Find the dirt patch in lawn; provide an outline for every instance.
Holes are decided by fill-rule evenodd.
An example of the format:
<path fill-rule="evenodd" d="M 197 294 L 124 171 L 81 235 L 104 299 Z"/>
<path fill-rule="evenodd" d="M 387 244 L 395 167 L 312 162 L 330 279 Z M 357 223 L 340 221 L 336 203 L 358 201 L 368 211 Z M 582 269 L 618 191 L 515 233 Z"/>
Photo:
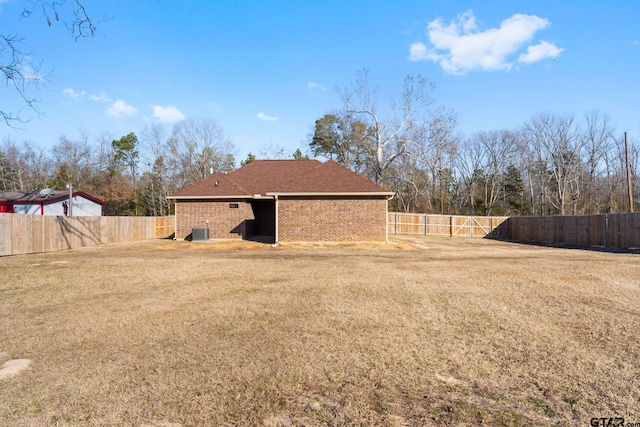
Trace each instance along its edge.
<path fill-rule="evenodd" d="M 196 243 L 162 240 L 96 247 L 56 253 L 0 258 L 0 361 L 31 359 L 31 366 L 18 374 L 0 379 L 0 425 L 263 425 L 267 426 L 362 425 L 587 425 L 592 417 L 624 417 L 627 422 L 640 421 L 640 342 L 640 260 L 637 255 L 548 248 L 464 238 L 394 238 L 391 244 L 293 244 L 277 246 L 235 241 Z"/>
<path fill-rule="evenodd" d="M 10 377 L 17 374 L 21 371 L 27 368 L 31 362 L 29 359 L 15 359 L 13 360 L 9 360 L 3 363 L 0 367 L 0 380 L 6 378 Z"/>

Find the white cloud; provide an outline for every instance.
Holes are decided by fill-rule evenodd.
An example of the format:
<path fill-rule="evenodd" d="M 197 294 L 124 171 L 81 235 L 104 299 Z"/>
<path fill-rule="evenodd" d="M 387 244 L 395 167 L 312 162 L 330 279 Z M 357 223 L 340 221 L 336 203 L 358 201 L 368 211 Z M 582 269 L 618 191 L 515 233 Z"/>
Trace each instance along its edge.
<path fill-rule="evenodd" d="M 99 95 L 95 95 L 95 94 L 89 96 L 89 100 L 90 99 L 97 102 L 111 102 L 111 100 L 104 92 Z"/>
<path fill-rule="evenodd" d="M 456 74 L 462 74 L 467 71 L 477 69 L 488 71 L 503 70 L 509 70 L 515 64 L 508 58 L 524 47 L 532 39 L 536 32 L 549 26 L 550 22 L 546 19 L 533 15 L 515 14 L 501 22 L 500 28 L 493 28 L 483 31 L 478 30 L 475 17 L 472 11 L 468 11 L 446 26 L 440 18 L 428 23 L 427 30 L 430 46 L 421 42 L 416 42 L 411 45 L 408 60 L 413 61 L 432 61 L 440 65 L 445 72 Z M 539 61 L 546 58 L 558 56 L 563 50 L 550 43 L 543 42 L 535 46 L 528 46 L 528 51 L 520 57 L 521 62 L 529 63 Z"/>
<path fill-rule="evenodd" d="M 322 91 L 326 91 L 327 90 L 323 85 L 313 82 L 309 82 L 308 81 L 307 86 L 310 90 L 314 90 L 317 89 Z"/>
<path fill-rule="evenodd" d="M 125 102 L 121 100 L 117 100 L 112 104 L 108 107 L 107 112 L 108 115 L 117 118 L 123 116 L 132 116 L 137 113 L 137 109 L 129 105 Z"/>
<path fill-rule="evenodd" d="M 164 123 L 174 123 L 185 119 L 185 115 L 175 106 L 170 106 L 164 107 L 155 105 L 157 106 L 153 106 L 153 116 L 161 122 Z"/>
<path fill-rule="evenodd" d="M 257 115 L 258 118 L 263 121 L 278 121 L 279 119 L 279 117 L 277 117 L 269 116 L 260 111 Z"/>
<path fill-rule="evenodd" d="M 414 42 L 410 47 L 410 51 L 409 60 L 415 62 L 431 59 L 430 55 L 433 54 L 432 53 L 423 42 Z"/>
<path fill-rule="evenodd" d="M 632 44 L 635 46 L 640 46 L 640 40 L 634 40 L 633 39 Z"/>
<path fill-rule="evenodd" d="M 94 94 L 87 96 L 87 92 L 85 90 L 77 91 L 72 88 L 63 88 L 62 94 L 66 95 L 72 99 L 78 101 L 83 100 L 87 98 L 93 101 L 100 102 L 111 103 L 112 101 L 104 92 L 99 95 Z"/>
<path fill-rule="evenodd" d="M 77 92 L 72 88 L 66 88 L 64 89 L 63 89 L 62 93 L 68 96 L 74 100 L 77 100 L 84 97 L 87 93 L 84 91 Z"/>
<path fill-rule="evenodd" d="M 557 58 L 561 53 L 564 49 L 558 47 L 552 44 L 545 41 L 542 41 L 539 45 L 528 46 L 526 53 L 519 56 L 518 61 L 525 63 L 531 63 L 540 61 L 547 58 Z"/>
<path fill-rule="evenodd" d="M 26 65 L 22 65 L 20 73 L 25 82 L 30 83 L 36 83 L 40 82 L 44 80 L 43 76 L 39 74 L 37 69 L 35 69 L 28 64 L 24 64 Z M 25 57 L 25 60 L 29 60 L 29 57 Z"/>

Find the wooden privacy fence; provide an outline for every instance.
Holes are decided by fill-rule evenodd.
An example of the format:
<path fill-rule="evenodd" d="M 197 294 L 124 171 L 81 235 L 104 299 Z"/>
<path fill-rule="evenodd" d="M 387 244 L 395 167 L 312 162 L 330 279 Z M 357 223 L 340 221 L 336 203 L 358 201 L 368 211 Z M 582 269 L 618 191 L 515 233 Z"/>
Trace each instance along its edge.
<path fill-rule="evenodd" d="M 175 217 L 73 217 L 9 214 L 1 213 L 0 218 L 0 256 L 26 254 L 70 249 L 109 243 L 116 243 L 167 237 L 171 236 L 174 231 Z"/>
<path fill-rule="evenodd" d="M 445 215 L 418 214 L 414 213 L 394 213 L 387 213 L 387 218 L 389 234 L 401 234 L 460 237 L 484 237 L 490 234 L 497 236 L 502 236 L 506 237 L 505 223 L 508 217 L 459 216 Z"/>
<path fill-rule="evenodd" d="M 568 245 L 572 246 L 629 249 L 635 249 L 640 248 L 640 213 L 620 213 L 610 214 L 567 216 L 511 217 L 508 221 L 508 240 L 535 243 Z"/>

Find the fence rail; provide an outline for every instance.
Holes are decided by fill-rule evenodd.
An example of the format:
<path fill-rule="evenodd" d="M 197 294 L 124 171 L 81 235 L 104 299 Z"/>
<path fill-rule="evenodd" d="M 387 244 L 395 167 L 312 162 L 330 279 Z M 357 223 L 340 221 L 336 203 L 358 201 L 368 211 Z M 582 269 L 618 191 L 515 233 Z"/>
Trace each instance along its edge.
<path fill-rule="evenodd" d="M 401 234 L 431 236 L 470 237 L 489 237 L 523 242 L 626 249 L 640 249 L 640 213 L 630 213 L 572 216 L 518 217 L 492 217 L 439 215 L 404 213 L 387 213 L 388 234 Z M 0 256 L 56 251 L 109 243 L 116 243 L 170 237 L 175 229 L 175 217 L 73 217 L 28 215 L 0 213 Z"/>
<path fill-rule="evenodd" d="M 1 213 L 0 218 L 0 256 L 56 251 L 109 243 L 116 243 L 157 238 L 169 237 L 174 231 L 175 217 L 74 217 L 9 214 Z"/>
<path fill-rule="evenodd" d="M 568 216 L 485 217 L 469 216 L 456 216 L 404 213 L 387 213 L 389 234 L 409 234 L 414 235 L 484 237 L 530 243 L 551 244 L 584 247 L 598 247 L 616 249 L 640 249 L 640 213 L 626 213 Z"/>
<path fill-rule="evenodd" d="M 505 223 L 508 217 L 457 216 L 447 215 L 439 215 L 408 213 L 394 213 L 387 213 L 387 218 L 389 234 L 404 234 L 430 236 L 473 237 L 484 237 L 490 234 L 496 236 L 498 235 L 506 237 Z"/>

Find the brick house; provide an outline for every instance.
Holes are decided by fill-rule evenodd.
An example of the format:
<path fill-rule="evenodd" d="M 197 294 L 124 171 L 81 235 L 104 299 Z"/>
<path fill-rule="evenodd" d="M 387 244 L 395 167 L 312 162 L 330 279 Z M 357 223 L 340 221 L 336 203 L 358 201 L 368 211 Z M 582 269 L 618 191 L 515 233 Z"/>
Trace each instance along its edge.
<path fill-rule="evenodd" d="M 332 161 L 322 162 L 315 160 L 257 160 L 227 174 L 218 173 L 168 196 L 175 202 L 176 223 L 175 238 L 190 240 L 193 228 L 209 228 L 209 237 L 214 238 L 224 238 L 255 239 L 274 243 L 290 241 L 387 241 L 387 202 L 395 193 Z"/>

